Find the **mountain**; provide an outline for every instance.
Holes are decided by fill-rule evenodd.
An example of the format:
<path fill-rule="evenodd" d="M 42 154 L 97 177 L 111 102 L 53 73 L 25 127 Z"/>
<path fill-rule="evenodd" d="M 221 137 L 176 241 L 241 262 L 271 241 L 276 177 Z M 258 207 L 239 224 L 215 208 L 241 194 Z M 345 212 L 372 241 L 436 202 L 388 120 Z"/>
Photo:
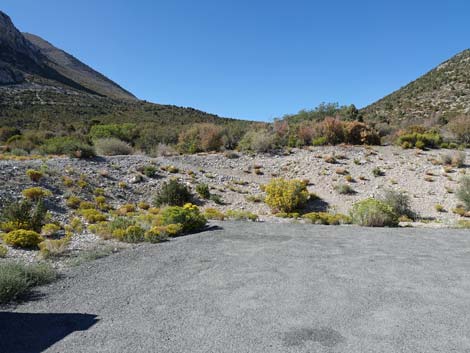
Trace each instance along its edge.
<path fill-rule="evenodd" d="M 55 127 L 72 125 L 76 128 L 98 123 L 137 123 L 152 124 L 153 128 L 163 129 L 181 129 L 190 124 L 207 122 L 245 126 L 248 122 L 219 117 L 196 109 L 169 105 L 155 104 L 139 100 L 134 95 L 106 77 L 64 51 L 55 47 L 45 40 L 33 34 L 21 33 L 14 25 L 9 16 L 0 11 L 0 126 L 13 126 L 23 129 L 51 129 Z"/>
<path fill-rule="evenodd" d="M 70 79 L 93 92 L 109 97 L 119 99 L 135 99 L 134 95 L 124 89 L 120 86 L 103 75 L 97 72 L 71 55 L 55 47 L 51 44 L 43 39 L 35 35 L 27 33 L 23 33 L 24 37 L 37 48 L 48 60 L 48 65 L 64 76 Z"/>
<path fill-rule="evenodd" d="M 361 112 L 368 121 L 386 122 L 392 125 L 420 124 L 431 121 L 444 122 L 458 114 L 470 114 L 470 50 L 465 50 L 450 59 L 416 80 L 365 108 Z"/>

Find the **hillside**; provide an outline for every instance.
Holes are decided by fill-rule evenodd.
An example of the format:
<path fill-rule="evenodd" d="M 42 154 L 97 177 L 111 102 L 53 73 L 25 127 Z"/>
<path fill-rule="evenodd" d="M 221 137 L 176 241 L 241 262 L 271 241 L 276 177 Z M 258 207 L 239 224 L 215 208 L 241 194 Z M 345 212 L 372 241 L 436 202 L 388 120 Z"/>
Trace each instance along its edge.
<path fill-rule="evenodd" d="M 139 100 L 131 93 L 71 55 L 55 47 L 45 40 L 33 34 L 21 33 L 6 14 L 0 11 L 0 126 L 17 127 L 23 129 L 36 129 L 40 127 L 51 129 L 59 126 L 72 125 L 76 128 L 98 122 L 111 122 L 154 123 L 160 127 L 169 126 L 173 128 L 198 122 L 211 122 L 224 124 L 228 122 L 244 125 L 245 122 L 226 119 L 191 108 L 154 104 Z"/>
<path fill-rule="evenodd" d="M 392 125 L 404 125 L 412 123 L 424 123 L 430 120 L 436 120 L 445 123 L 447 119 L 460 114 L 470 113 L 470 50 L 465 50 L 409 84 L 367 107 L 361 111 L 367 120 L 390 123 Z"/>

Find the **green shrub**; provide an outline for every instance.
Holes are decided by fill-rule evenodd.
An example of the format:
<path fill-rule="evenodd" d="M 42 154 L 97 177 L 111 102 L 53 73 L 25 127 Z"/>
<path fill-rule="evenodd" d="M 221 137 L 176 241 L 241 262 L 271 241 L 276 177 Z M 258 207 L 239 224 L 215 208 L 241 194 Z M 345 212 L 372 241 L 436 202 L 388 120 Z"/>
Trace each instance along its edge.
<path fill-rule="evenodd" d="M 272 133 L 266 130 L 260 130 L 258 131 L 254 130 L 250 130 L 240 139 L 238 146 L 241 150 L 246 151 L 250 151 L 262 153 L 263 152 L 268 152 L 276 148 L 276 136 Z"/>
<path fill-rule="evenodd" d="M 350 185 L 346 184 L 339 184 L 334 187 L 334 188 L 339 194 L 344 195 L 351 195 L 356 193 L 356 192 Z"/>
<path fill-rule="evenodd" d="M 390 206 L 395 214 L 399 216 L 405 216 L 413 220 L 416 219 L 416 215 L 411 209 L 409 196 L 405 192 L 393 190 L 386 190 L 380 199 L 381 201 Z"/>
<path fill-rule="evenodd" d="M 43 199 L 43 198 L 52 196 L 52 193 L 48 190 L 44 189 L 40 187 L 31 187 L 33 188 L 28 188 L 22 191 L 22 194 L 24 197 L 33 201 L 37 201 Z"/>
<path fill-rule="evenodd" d="M 34 202 L 27 200 L 23 200 L 9 203 L 3 210 L 0 216 L 1 223 L 0 228 L 4 231 L 11 231 L 20 229 L 33 230 L 39 232 L 44 224 L 47 211 L 43 201 L 41 200 Z"/>
<path fill-rule="evenodd" d="M 90 158 L 96 156 L 94 149 L 89 145 L 75 138 L 71 137 L 56 137 L 46 140 L 45 143 L 41 146 L 41 150 L 44 154 L 67 155 L 74 158 Z"/>
<path fill-rule="evenodd" d="M 463 202 L 467 211 L 470 211 L 470 177 L 466 176 L 461 179 L 456 194 L 459 200 Z"/>
<path fill-rule="evenodd" d="M 224 202 L 221 196 L 217 194 L 211 194 L 210 196 L 210 200 L 217 204 L 218 205 L 223 205 L 224 203 Z"/>
<path fill-rule="evenodd" d="M 162 185 L 155 198 L 154 197 L 154 202 L 155 206 L 169 205 L 170 206 L 182 206 L 187 203 L 191 201 L 192 196 L 188 188 L 184 185 L 180 183 L 176 180 L 170 180 Z"/>
<path fill-rule="evenodd" d="M 26 230 L 21 229 L 10 232 L 3 236 L 3 241 L 7 244 L 15 247 L 27 249 L 28 248 L 36 248 L 43 239 L 37 232 L 30 230 Z"/>
<path fill-rule="evenodd" d="M 147 165 L 143 167 L 142 172 L 144 175 L 150 178 L 154 178 L 157 174 L 157 169 L 155 166 L 151 165 Z"/>
<path fill-rule="evenodd" d="M 162 231 L 161 227 L 154 227 L 147 231 L 146 231 L 144 236 L 145 240 L 146 241 L 152 243 L 158 243 L 163 242 L 168 240 L 168 235 L 164 232 Z"/>
<path fill-rule="evenodd" d="M 43 177 L 43 173 L 39 171 L 31 169 L 29 169 L 26 171 L 26 175 L 30 178 L 31 181 L 35 182 L 39 182 L 39 180 Z"/>
<path fill-rule="evenodd" d="M 44 264 L 34 265 L 26 265 L 18 263 L 8 263 L 0 263 L 0 304 L 5 304 L 12 300 L 17 299 L 25 295 L 34 287 L 52 282 L 57 276 L 56 272 L 49 266 Z"/>
<path fill-rule="evenodd" d="M 198 184 L 196 187 L 196 191 L 202 199 L 209 199 L 211 195 L 210 192 L 209 186 L 206 184 L 201 183 L 203 184 Z"/>
<path fill-rule="evenodd" d="M 312 145 L 315 146 L 323 146 L 327 144 L 327 138 L 322 136 L 315 138 L 312 141 Z"/>
<path fill-rule="evenodd" d="M 187 130 L 183 130 L 179 135 L 178 150 L 183 153 L 194 153 L 204 151 L 218 151 L 222 147 L 223 143 L 222 137 L 223 135 L 223 131 L 221 127 L 211 123 L 201 123 L 199 124 L 195 124 Z"/>
<path fill-rule="evenodd" d="M 375 167 L 372 171 L 372 174 L 376 177 L 384 176 L 385 174 L 379 167 Z"/>
<path fill-rule="evenodd" d="M 351 217 L 341 214 L 333 214 L 326 212 L 314 212 L 308 213 L 301 217 L 309 221 L 314 224 L 332 225 L 347 224 L 351 224 Z"/>
<path fill-rule="evenodd" d="M 126 228 L 124 232 L 120 233 L 113 232 L 115 233 L 112 234 L 119 234 L 118 239 L 125 242 L 132 243 L 137 243 L 141 242 L 145 240 L 145 230 L 141 227 L 137 225 L 132 225 L 127 228 Z"/>
<path fill-rule="evenodd" d="M 436 132 L 427 132 L 423 133 L 417 132 L 413 132 L 411 133 L 403 134 L 397 138 L 397 144 L 405 148 L 409 146 L 423 149 L 424 148 L 439 148 L 439 147 L 443 140 L 440 134 Z"/>
<path fill-rule="evenodd" d="M 214 208 L 207 208 L 204 213 L 204 215 L 207 219 L 212 220 L 218 220 L 222 221 L 225 219 L 225 215 L 220 211 Z"/>
<path fill-rule="evenodd" d="M 5 246 L 1 245 L 0 246 L 0 258 L 5 258 L 8 252 L 8 250 Z"/>
<path fill-rule="evenodd" d="M 363 226 L 374 227 L 382 227 L 386 226 L 393 227 L 399 225 L 398 216 L 389 205 L 381 201 L 371 198 L 357 202 L 353 206 L 351 212 L 351 218 L 353 223 Z"/>
<path fill-rule="evenodd" d="M 226 212 L 225 217 L 232 220 L 237 220 L 237 221 L 241 220 L 248 221 L 257 221 L 259 217 L 255 214 L 248 211 L 234 210 L 230 210 Z"/>
<path fill-rule="evenodd" d="M 161 217 L 163 225 L 179 224 L 183 227 L 183 231 L 186 232 L 196 231 L 203 228 L 207 222 L 206 218 L 201 214 L 197 206 L 191 204 L 187 204 L 183 206 L 185 207 L 173 206 L 167 207 L 161 211 Z"/>
<path fill-rule="evenodd" d="M 299 180 L 287 180 L 280 178 L 273 179 L 264 187 L 266 194 L 265 203 L 269 205 L 274 213 L 281 212 L 286 212 L 288 213 L 303 208 L 308 201 L 309 195 L 305 183 Z"/>
<path fill-rule="evenodd" d="M 87 222 L 92 223 L 102 222 L 107 220 L 107 216 L 99 211 L 95 209 L 80 209 L 80 214 L 84 217 Z"/>
<path fill-rule="evenodd" d="M 138 135 L 138 132 L 135 124 L 126 123 L 124 124 L 115 124 L 99 125 L 95 125 L 91 127 L 89 135 L 93 141 L 94 140 L 108 138 L 114 138 L 128 142 L 134 141 Z"/>
<path fill-rule="evenodd" d="M 98 139 L 94 141 L 94 145 L 96 150 L 99 155 L 109 156 L 124 155 L 129 155 L 133 153 L 133 148 L 127 143 L 116 138 L 101 138 L 103 139 Z"/>

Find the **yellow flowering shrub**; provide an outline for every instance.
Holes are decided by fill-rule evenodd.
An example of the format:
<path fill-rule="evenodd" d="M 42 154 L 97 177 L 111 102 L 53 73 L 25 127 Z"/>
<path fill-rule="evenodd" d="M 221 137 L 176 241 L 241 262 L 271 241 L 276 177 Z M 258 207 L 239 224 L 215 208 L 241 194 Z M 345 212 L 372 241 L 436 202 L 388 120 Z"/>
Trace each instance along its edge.
<path fill-rule="evenodd" d="M 299 180 L 286 180 L 281 178 L 277 178 L 271 180 L 264 188 L 266 195 L 265 201 L 267 205 L 269 205 L 274 213 L 281 212 L 291 212 L 300 209 L 305 206 L 306 202 L 308 201 L 309 195 L 305 183 Z"/>

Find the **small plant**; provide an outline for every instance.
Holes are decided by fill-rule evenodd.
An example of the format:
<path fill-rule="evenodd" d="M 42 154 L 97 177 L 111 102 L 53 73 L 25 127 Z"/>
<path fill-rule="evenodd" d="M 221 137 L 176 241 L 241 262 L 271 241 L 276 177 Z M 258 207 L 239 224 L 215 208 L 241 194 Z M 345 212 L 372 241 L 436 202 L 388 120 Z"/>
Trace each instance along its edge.
<path fill-rule="evenodd" d="M 19 263 L 8 262 L 0 264 L 0 304 L 4 304 L 25 295 L 34 287 L 52 282 L 57 276 L 56 272 L 48 265 L 44 264 L 32 265 L 26 265 Z"/>
<path fill-rule="evenodd" d="M 259 217 L 255 214 L 248 211 L 234 210 L 230 210 L 225 213 L 226 218 L 233 220 L 242 220 L 257 221 Z"/>
<path fill-rule="evenodd" d="M 438 212 L 443 213 L 441 212 L 445 212 L 445 210 L 444 206 L 440 204 L 436 204 L 435 206 L 435 210 Z"/>
<path fill-rule="evenodd" d="M 74 180 L 71 178 L 67 176 L 63 176 L 62 179 L 64 186 L 68 187 L 72 187 L 74 184 Z"/>
<path fill-rule="evenodd" d="M 1 245 L 0 246 L 0 258 L 5 258 L 7 256 L 8 250 L 5 246 Z"/>
<path fill-rule="evenodd" d="M 344 168 L 336 168 L 335 173 L 339 175 L 347 175 L 350 173 Z"/>
<path fill-rule="evenodd" d="M 361 226 L 376 227 L 393 227 L 398 226 L 398 215 L 394 212 L 392 207 L 381 201 L 371 198 L 357 202 L 352 206 L 351 214 L 352 222 Z"/>
<path fill-rule="evenodd" d="M 172 179 L 162 185 L 155 198 L 154 197 L 154 202 L 155 206 L 169 205 L 170 206 L 182 206 L 187 203 L 191 201 L 192 196 L 188 188 L 184 185 L 180 183 L 176 180 Z"/>
<path fill-rule="evenodd" d="M 224 203 L 224 202 L 221 196 L 217 194 L 211 194 L 210 196 L 210 200 L 217 204 L 218 205 L 223 205 Z"/>
<path fill-rule="evenodd" d="M 225 215 L 220 211 L 214 208 L 207 208 L 204 213 L 204 215 L 207 219 L 212 220 L 217 220 L 222 221 L 225 219 Z"/>
<path fill-rule="evenodd" d="M 380 177 L 385 175 L 385 174 L 379 167 L 375 167 L 372 171 L 373 176 L 376 177 Z"/>
<path fill-rule="evenodd" d="M 79 208 L 82 201 L 79 197 L 75 196 L 72 195 L 66 199 L 66 206 L 73 209 L 77 209 Z"/>
<path fill-rule="evenodd" d="M 45 236 L 46 237 L 50 237 L 56 235 L 61 229 L 61 227 L 56 224 L 52 223 L 48 223 L 43 226 L 41 230 L 41 235 Z"/>
<path fill-rule="evenodd" d="M 309 195 L 305 184 L 299 180 L 287 180 L 280 178 L 273 179 L 264 187 L 266 194 L 265 203 L 272 208 L 273 213 L 282 212 L 291 212 L 303 208 L 308 201 Z"/>
<path fill-rule="evenodd" d="M 31 181 L 35 182 L 39 182 L 42 177 L 43 177 L 43 173 L 39 171 L 33 169 L 29 169 L 26 171 L 26 175 L 30 178 Z"/>
<path fill-rule="evenodd" d="M 107 220 L 107 216 L 99 211 L 94 209 L 82 209 L 81 211 L 80 209 L 80 214 L 84 217 L 86 221 L 93 224 L 93 223 L 102 222 Z"/>
<path fill-rule="evenodd" d="M 118 183 L 118 187 L 121 189 L 127 189 L 127 183 L 122 181 Z"/>
<path fill-rule="evenodd" d="M 337 163 L 337 159 L 332 155 L 328 155 L 324 157 L 324 161 L 327 163 L 331 164 L 335 164 Z"/>
<path fill-rule="evenodd" d="M 155 166 L 151 165 L 147 165 L 142 168 L 141 167 L 141 172 L 146 176 L 149 178 L 153 178 L 157 176 L 157 169 Z"/>
<path fill-rule="evenodd" d="M 355 180 L 352 176 L 348 174 L 348 175 L 345 176 L 345 180 L 350 183 L 354 183 L 355 181 Z"/>
<path fill-rule="evenodd" d="M 356 192 L 350 185 L 346 184 L 339 184 L 334 187 L 334 188 L 339 194 L 344 195 L 351 195 L 356 193 Z"/>
<path fill-rule="evenodd" d="M 95 204 L 93 202 L 87 201 L 81 201 L 79 207 L 80 210 L 93 209 L 95 209 Z"/>
<path fill-rule="evenodd" d="M 196 191 L 202 199 L 209 199 L 211 195 L 210 192 L 209 186 L 207 184 L 201 183 L 196 186 Z"/>
<path fill-rule="evenodd" d="M 104 196 L 105 194 L 105 190 L 102 188 L 95 188 L 93 192 L 94 195 L 97 196 Z"/>
<path fill-rule="evenodd" d="M 132 225 L 125 229 L 122 233 L 116 232 L 112 234 L 116 234 L 118 239 L 125 242 L 132 243 L 137 243 L 141 242 L 145 240 L 145 230 L 141 227 L 137 225 Z"/>
<path fill-rule="evenodd" d="M 69 237 L 66 237 L 62 239 L 47 239 L 39 244 L 40 253 L 43 258 L 58 257 L 63 255 L 67 252 L 70 241 Z"/>
<path fill-rule="evenodd" d="M 164 232 L 162 231 L 161 227 L 154 227 L 149 230 L 145 232 L 144 237 L 145 241 L 152 243 L 160 243 L 168 240 L 168 235 Z"/>
<path fill-rule="evenodd" d="M 19 229 L 8 233 L 3 237 L 4 242 L 8 245 L 15 247 L 27 249 L 30 248 L 37 248 L 38 244 L 43 241 L 43 238 L 35 231 Z"/>
<path fill-rule="evenodd" d="M 301 217 L 309 221 L 314 224 L 332 225 L 349 224 L 351 223 L 351 218 L 348 216 L 340 214 L 333 214 L 326 212 L 314 212 L 308 213 Z"/>
<path fill-rule="evenodd" d="M 33 188 L 28 188 L 22 191 L 22 194 L 24 197 L 33 201 L 37 201 L 44 198 L 52 196 L 52 193 L 48 190 L 44 189 L 40 187 L 31 187 Z"/>
<path fill-rule="evenodd" d="M 150 206 L 147 202 L 142 201 L 137 204 L 137 205 L 139 209 L 145 210 L 149 210 Z"/>
<path fill-rule="evenodd" d="M 459 184 L 459 188 L 458 188 L 456 193 L 457 197 L 464 205 L 466 210 L 470 212 L 470 176 L 466 176 L 461 179 Z"/>

